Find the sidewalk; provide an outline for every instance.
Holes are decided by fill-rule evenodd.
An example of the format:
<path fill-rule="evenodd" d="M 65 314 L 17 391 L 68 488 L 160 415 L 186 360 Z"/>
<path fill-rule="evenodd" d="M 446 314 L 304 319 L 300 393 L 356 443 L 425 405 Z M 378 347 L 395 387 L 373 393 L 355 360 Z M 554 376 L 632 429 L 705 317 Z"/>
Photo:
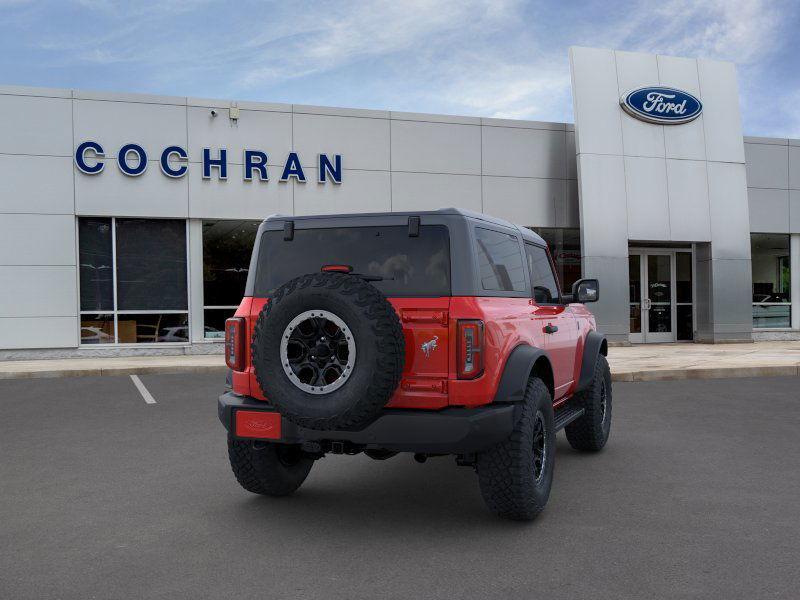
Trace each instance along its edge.
<path fill-rule="evenodd" d="M 609 348 L 609 359 L 614 381 L 644 381 L 776 376 L 800 376 L 800 342 L 758 342 L 751 344 L 728 344 L 716 345 L 694 344 L 666 344 Z M 113 376 L 137 374 L 217 372 L 223 374 L 226 370 L 223 355 L 195 355 L 191 356 L 172 356 L 60 359 L 25 361 L 8 361 L 0 363 L 0 379 L 41 378 L 87 376 Z"/>
<path fill-rule="evenodd" d="M 624 347 L 613 347 L 609 349 L 609 360 L 614 381 L 645 381 L 780 376 L 800 376 L 800 341 L 770 341 L 747 344 L 694 344 L 690 343 L 639 345 Z"/>

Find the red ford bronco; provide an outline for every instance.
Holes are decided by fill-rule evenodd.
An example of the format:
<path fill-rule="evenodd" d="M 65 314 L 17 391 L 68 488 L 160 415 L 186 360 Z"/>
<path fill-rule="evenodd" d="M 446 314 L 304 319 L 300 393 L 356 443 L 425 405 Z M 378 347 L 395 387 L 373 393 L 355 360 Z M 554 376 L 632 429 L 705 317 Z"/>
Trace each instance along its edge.
<path fill-rule="evenodd" d="M 584 303 L 598 300 L 598 281 L 587 278 L 574 283 L 571 295 L 562 294 L 545 242 L 533 232 L 498 219 L 456 208 L 427 212 L 267 218 L 258 230 L 244 297 L 234 317 L 226 321 L 226 361 L 229 367 L 229 390 L 218 399 L 218 416 L 227 430 L 230 464 L 239 483 L 250 492 L 268 495 L 289 495 L 303 483 L 315 461 L 329 454 L 364 454 L 379 461 L 409 451 L 422 463 L 430 456 L 455 454 L 457 464 L 475 467 L 484 501 L 493 512 L 512 519 L 532 519 L 541 512 L 548 499 L 553 477 L 556 432 L 563 428 L 573 449 L 599 451 L 610 435 L 612 393 L 606 343 Z"/>

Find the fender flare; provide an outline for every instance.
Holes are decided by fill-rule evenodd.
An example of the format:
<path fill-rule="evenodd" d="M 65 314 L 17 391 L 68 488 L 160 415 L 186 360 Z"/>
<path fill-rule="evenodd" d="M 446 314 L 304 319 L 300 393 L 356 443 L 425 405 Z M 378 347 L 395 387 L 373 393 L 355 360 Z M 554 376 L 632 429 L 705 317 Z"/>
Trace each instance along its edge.
<path fill-rule="evenodd" d="M 594 377 L 596 363 L 597 359 L 600 354 L 607 356 L 608 348 L 606 337 L 596 331 L 589 331 L 584 344 L 582 362 L 577 386 L 574 392 L 580 392 L 587 388 L 591 383 Z"/>
<path fill-rule="evenodd" d="M 552 368 L 549 358 L 544 350 L 525 344 L 520 344 L 512 350 L 505 364 L 504 369 L 497 387 L 493 402 L 501 403 L 522 402 L 528 381 L 536 362 L 543 358 L 552 372 Z"/>

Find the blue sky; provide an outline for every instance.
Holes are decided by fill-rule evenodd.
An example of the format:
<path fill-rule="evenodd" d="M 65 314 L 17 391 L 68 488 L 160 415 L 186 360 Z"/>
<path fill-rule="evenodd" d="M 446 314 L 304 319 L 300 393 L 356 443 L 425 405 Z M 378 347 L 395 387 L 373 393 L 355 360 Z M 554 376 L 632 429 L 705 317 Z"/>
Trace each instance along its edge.
<path fill-rule="evenodd" d="M 711 0 L 693 3 L 685 0 L 609 1 L 421 0 L 255 1 L 229 2 L 204 0 L 113 2 L 106 0 L 52 1 L 0 0 L 0 83 L 371 108 L 560 121 L 573 120 L 567 50 L 570 44 L 732 60 L 738 64 L 745 134 L 800 137 L 800 3 L 795 0 Z"/>

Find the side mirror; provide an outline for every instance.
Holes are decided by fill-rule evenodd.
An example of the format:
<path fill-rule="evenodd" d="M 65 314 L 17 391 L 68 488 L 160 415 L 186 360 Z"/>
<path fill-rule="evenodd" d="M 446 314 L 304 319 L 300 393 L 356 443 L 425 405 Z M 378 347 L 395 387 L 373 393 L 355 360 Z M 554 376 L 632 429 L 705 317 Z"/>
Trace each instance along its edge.
<path fill-rule="evenodd" d="M 599 300 L 599 281 L 596 279 L 580 279 L 573 284 L 572 289 L 572 293 L 569 299 L 571 302 L 584 303 L 595 302 Z"/>

